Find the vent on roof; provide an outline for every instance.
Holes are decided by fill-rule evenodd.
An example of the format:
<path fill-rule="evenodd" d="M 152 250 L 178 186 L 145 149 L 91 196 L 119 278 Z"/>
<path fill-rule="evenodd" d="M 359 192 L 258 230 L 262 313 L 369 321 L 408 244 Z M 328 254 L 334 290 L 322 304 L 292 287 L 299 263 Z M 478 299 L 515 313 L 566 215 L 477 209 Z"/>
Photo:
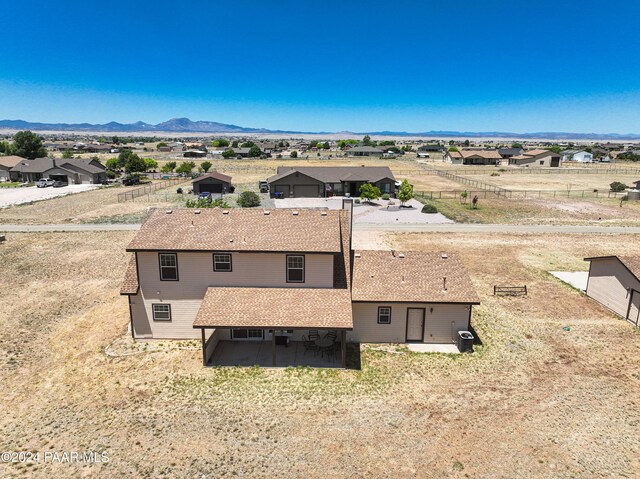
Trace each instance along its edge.
<path fill-rule="evenodd" d="M 396 257 L 396 252 L 395 250 L 391 250 L 391 253 L 394 258 Z"/>
<path fill-rule="evenodd" d="M 172 210 L 169 209 L 168 211 L 167 209 L 165 213 L 168 214 L 172 214 Z"/>
<path fill-rule="evenodd" d="M 262 213 L 266 216 L 266 215 L 270 215 L 270 211 L 266 210 Z"/>
<path fill-rule="evenodd" d="M 229 214 L 229 210 L 223 210 L 222 213 L 223 215 L 227 215 Z"/>
<path fill-rule="evenodd" d="M 400 258 L 405 258 L 405 254 L 403 253 L 399 253 L 398 256 Z"/>
<path fill-rule="evenodd" d="M 448 259 L 448 257 L 447 253 L 441 253 L 441 258 L 444 259 Z"/>
<path fill-rule="evenodd" d="M 324 212 L 321 212 L 321 216 L 327 216 L 327 212 L 326 211 L 322 211 Z"/>
<path fill-rule="evenodd" d="M 293 216 L 298 216 L 299 214 L 300 213 L 296 210 L 293 210 L 292 213 Z"/>
<path fill-rule="evenodd" d="M 199 215 L 201 212 L 201 210 L 196 209 L 195 211 L 194 209 L 194 214 Z"/>
<path fill-rule="evenodd" d="M 356 258 L 360 258 L 361 256 L 361 254 L 359 253 L 355 253 L 354 256 Z"/>
<path fill-rule="evenodd" d="M 447 280 L 446 276 L 444 277 L 443 278 L 443 290 L 446 291 L 447 291 Z"/>

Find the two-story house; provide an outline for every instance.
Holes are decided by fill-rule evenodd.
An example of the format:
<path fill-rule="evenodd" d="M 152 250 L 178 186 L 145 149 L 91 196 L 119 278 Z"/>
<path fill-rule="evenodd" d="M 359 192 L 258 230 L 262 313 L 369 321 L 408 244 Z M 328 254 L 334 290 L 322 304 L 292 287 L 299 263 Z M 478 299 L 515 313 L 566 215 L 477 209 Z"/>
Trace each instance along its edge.
<path fill-rule="evenodd" d="M 469 329 L 472 306 L 479 302 L 467 273 L 458 256 L 438 253 L 351 250 L 351 202 L 345 201 L 346 210 L 177 209 L 153 211 L 127 249 L 132 255 L 121 291 L 129 300 L 132 334 L 135 339 L 175 339 L 202 338 L 203 361 L 206 366 L 220 341 L 272 341 L 274 363 L 278 334 L 286 334 L 288 341 L 298 341 L 311 330 L 334 331 L 345 364 L 347 342 L 410 342 L 453 343 L 459 331 Z"/>

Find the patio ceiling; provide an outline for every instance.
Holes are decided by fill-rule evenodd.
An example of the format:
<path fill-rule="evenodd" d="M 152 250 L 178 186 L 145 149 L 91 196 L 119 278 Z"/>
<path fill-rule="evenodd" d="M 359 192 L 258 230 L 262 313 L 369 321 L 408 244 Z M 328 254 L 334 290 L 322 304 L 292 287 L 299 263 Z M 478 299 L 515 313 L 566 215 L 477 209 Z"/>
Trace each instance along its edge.
<path fill-rule="evenodd" d="M 349 289 L 292 288 L 254 288 L 232 287 L 209 287 L 193 324 L 194 328 L 306 329 L 325 329 L 348 330 L 353 329 L 351 299 Z"/>

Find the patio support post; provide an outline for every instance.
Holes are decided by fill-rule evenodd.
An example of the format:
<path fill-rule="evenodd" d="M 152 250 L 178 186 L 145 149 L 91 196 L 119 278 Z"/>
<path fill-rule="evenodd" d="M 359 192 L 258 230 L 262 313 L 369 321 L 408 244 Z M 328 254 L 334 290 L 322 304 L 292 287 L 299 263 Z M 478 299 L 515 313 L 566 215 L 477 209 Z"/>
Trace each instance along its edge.
<path fill-rule="evenodd" d="M 342 366 L 344 368 L 346 368 L 346 332 L 344 329 L 341 333 L 341 346 Z"/>
<path fill-rule="evenodd" d="M 207 367 L 206 349 L 205 330 L 205 328 L 201 328 L 202 347 L 203 357 L 203 366 Z"/>
<path fill-rule="evenodd" d="M 272 342 L 271 340 L 272 346 L 272 366 L 276 368 L 276 337 L 275 330 L 276 329 L 272 330 Z"/>

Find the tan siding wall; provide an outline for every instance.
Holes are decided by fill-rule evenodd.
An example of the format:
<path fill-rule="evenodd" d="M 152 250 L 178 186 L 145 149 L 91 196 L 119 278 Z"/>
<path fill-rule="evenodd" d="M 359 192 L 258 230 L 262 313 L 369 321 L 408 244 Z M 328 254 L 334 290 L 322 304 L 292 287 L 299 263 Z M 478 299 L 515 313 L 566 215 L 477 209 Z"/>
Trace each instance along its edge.
<path fill-rule="evenodd" d="M 199 338 L 200 331 L 193 329 L 192 325 L 207 288 L 211 286 L 298 287 L 313 287 L 328 288 L 333 287 L 333 255 L 309 254 L 305 255 L 305 283 L 286 283 L 286 254 L 232 253 L 232 272 L 214 272 L 212 253 L 178 253 L 179 281 L 160 281 L 159 276 L 158 254 L 153 252 L 137 253 L 141 294 L 132 297 L 132 310 L 134 318 L 134 329 L 139 337 L 170 338 L 178 339 Z M 152 321 L 152 303 L 170 303 L 172 312 L 172 322 Z"/>
<path fill-rule="evenodd" d="M 353 303 L 353 320 L 354 326 L 353 331 L 347 332 L 348 341 L 363 342 L 391 342 L 404 343 L 406 339 L 407 308 L 425 308 L 425 342 L 453 342 L 451 331 L 467 330 L 469 326 L 468 322 L 469 314 L 468 305 L 461 305 L 430 303 Z M 391 324 L 377 324 L 378 306 L 390 306 L 392 310 Z M 434 308 L 431 314 L 430 308 Z"/>
<path fill-rule="evenodd" d="M 591 268 L 587 290 L 587 295 L 591 297 L 622 317 L 626 317 L 630 298 L 630 294 L 627 288 L 631 288 L 640 291 L 640 282 L 616 259 L 604 259 L 591 262 Z"/>

